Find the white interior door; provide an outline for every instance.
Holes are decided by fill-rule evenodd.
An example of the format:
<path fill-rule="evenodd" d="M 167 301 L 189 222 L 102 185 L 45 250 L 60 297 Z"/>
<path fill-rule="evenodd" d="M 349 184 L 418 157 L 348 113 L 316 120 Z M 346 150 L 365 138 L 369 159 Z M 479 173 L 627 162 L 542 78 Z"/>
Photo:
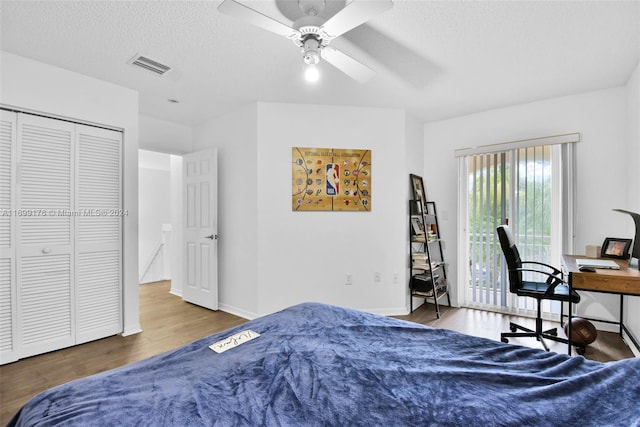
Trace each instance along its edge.
<path fill-rule="evenodd" d="M 76 217 L 75 265 L 76 269 L 75 284 L 76 344 L 82 343 L 122 332 L 122 218 L 126 213 L 122 208 L 121 179 L 122 173 L 121 164 L 122 133 L 113 130 L 101 129 L 84 125 L 76 125 L 77 154 L 76 211 L 82 214 Z"/>
<path fill-rule="evenodd" d="M 18 285 L 17 300 L 19 324 L 18 330 L 21 356 L 38 354 L 75 344 L 75 320 L 73 278 L 73 262 L 74 242 L 73 217 L 64 213 L 74 210 L 74 161 L 75 149 L 74 140 L 75 124 L 24 114 L 18 118 L 17 183 L 17 223 L 16 231 L 17 281 Z"/>
<path fill-rule="evenodd" d="M 184 247 L 183 251 L 185 268 L 183 294 L 183 300 L 214 310 L 218 310 L 217 273 L 217 152 L 214 148 L 189 154 L 183 157 L 184 231 Z"/>

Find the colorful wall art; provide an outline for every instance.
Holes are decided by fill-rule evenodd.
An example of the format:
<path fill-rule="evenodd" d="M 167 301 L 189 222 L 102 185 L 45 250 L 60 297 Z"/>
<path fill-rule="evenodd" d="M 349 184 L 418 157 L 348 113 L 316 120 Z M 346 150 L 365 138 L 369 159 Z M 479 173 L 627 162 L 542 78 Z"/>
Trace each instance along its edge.
<path fill-rule="evenodd" d="M 292 211 L 371 211 L 371 151 L 363 149 L 310 148 L 292 147 Z"/>

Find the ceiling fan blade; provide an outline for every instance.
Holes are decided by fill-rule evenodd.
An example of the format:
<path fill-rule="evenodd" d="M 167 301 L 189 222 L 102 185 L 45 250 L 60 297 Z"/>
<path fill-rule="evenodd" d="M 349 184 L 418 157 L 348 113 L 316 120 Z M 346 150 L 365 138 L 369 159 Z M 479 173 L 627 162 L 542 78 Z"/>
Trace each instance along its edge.
<path fill-rule="evenodd" d="M 372 26 L 365 23 L 343 35 L 338 40 L 332 41 L 332 45 L 347 52 L 353 52 L 355 48 L 367 53 L 371 58 L 375 58 L 378 65 L 382 66 L 413 88 L 424 89 L 443 71 L 439 65 L 424 56 L 419 52 L 408 47 L 376 29 Z"/>
<path fill-rule="evenodd" d="M 326 46 L 321 51 L 322 58 L 335 67 L 355 80 L 359 83 L 364 83 L 376 75 L 375 71 L 342 52 L 330 46 Z"/>
<path fill-rule="evenodd" d="M 389 9 L 393 6 L 392 0 L 354 0 L 323 24 L 321 28 L 330 39 L 337 37 L 369 20 L 375 16 Z"/>
<path fill-rule="evenodd" d="M 225 0 L 218 6 L 218 10 L 222 13 L 229 16 L 243 20 L 253 25 L 288 38 L 295 38 L 299 37 L 299 32 L 296 30 L 280 22 L 234 0 Z"/>

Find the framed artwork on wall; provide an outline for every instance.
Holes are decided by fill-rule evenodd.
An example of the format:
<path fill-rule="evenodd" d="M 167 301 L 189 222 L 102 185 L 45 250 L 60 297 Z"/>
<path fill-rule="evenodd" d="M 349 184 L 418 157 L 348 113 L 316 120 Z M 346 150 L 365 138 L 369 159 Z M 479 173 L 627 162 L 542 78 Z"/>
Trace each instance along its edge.
<path fill-rule="evenodd" d="M 292 211 L 370 211 L 372 207 L 372 173 L 371 150 L 365 149 L 308 148 L 302 147 L 292 147 Z"/>

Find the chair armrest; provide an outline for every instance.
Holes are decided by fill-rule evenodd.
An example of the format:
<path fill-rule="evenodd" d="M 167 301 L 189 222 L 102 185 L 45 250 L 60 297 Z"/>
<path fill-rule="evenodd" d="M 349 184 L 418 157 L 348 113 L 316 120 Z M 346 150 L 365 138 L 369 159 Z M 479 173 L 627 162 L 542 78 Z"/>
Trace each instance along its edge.
<path fill-rule="evenodd" d="M 552 270 L 554 274 L 562 273 L 561 270 L 555 267 L 545 263 L 533 261 L 521 261 L 521 264 L 530 264 L 541 265 L 546 267 Z"/>

